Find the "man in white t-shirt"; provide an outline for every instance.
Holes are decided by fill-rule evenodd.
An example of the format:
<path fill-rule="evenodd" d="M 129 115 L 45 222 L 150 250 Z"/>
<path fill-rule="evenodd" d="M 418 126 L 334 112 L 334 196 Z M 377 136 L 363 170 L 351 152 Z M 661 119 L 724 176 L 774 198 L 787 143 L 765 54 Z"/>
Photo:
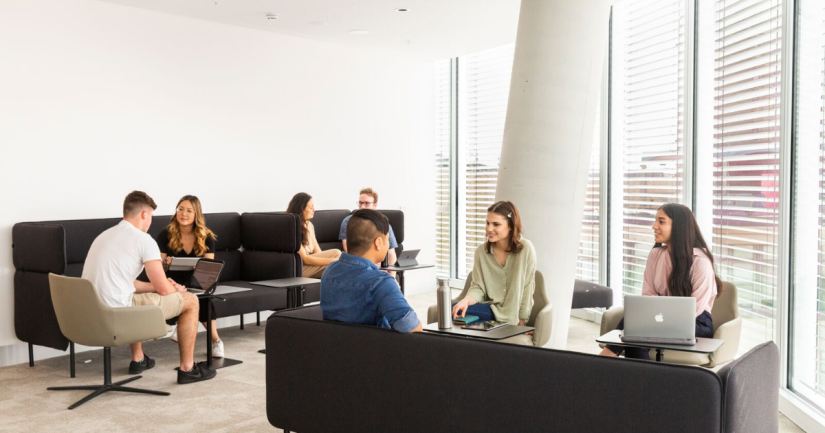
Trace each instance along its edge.
<path fill-rule="evenodd" d="M 193 356 L 199 313 L 199 300 L 182 286 L 167 278 L 163 269 L 160 252 L 156 242 L 147 232 L 151 225 L 153 213 L 157 206 L 151 197 L 140 191 L 134 191 L 125 198 L 123 208 L 123 221 L 99 235 L 90 248 L 83 269 L 82 278 L 92 281 L 103 303 L 113 307 L 123 307 L 145 305 L 160 306 L 166 320 L 178 316 L 178 342 L 180 353 L 180 367 L 178 373 L 178 384 L 186 384 L 210 379 L 217 375 L 215 371 L 194 363 Z M 142 343 L 131 344 L 132 358 L 129 370 L 130 374 L 137 374 L 154 366 L 155 362 L 142 352 Z M 145 267 L 150 283 L 136 280 Z"/>

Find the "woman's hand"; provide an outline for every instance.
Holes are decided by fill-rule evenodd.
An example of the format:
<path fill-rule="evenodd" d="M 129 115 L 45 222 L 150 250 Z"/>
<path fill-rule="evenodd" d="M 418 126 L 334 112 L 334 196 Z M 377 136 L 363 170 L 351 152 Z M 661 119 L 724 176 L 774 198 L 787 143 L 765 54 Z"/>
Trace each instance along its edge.
<path fill-rule="evenodd" d="M 470 304 L 469 301 L 469 297 L 466 297 L 460 301 L 453 306 L 452 313 L 453 319 L 460 317 L 465 317 L 467 308 Z M 460 310 L 460 315 L 459 313 Z"/>
<path fill-rule="evenodd" d="M 520 319 L 518 323 L 518 326 L 526 326 L 526 320 L 524 319 Z"/>

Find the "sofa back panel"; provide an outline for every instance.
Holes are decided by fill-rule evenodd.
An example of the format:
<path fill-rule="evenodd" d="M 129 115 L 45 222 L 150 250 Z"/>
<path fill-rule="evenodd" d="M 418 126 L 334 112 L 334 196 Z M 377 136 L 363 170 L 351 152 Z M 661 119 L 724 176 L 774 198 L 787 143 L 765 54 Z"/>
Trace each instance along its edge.
<path fill-rule="evenodd" d="M 212 214 L 205 214 L 205 218 L 209 229 L 213 231 L 217 237 L 216 244 L 216 249 L 219 251 L 237 250 L 241 248 L 241 218 L 239 213 L 214 213 Z"/>
<path fill-rule="evenodd" d="M 63 275 L 71 277 L 79 278 L 82 276 L 82 272 L 84 267 L 84 263 L 75 263 L 67 265 L 65 271 Z"/>
<path fill-rule="evenodd" d="M 232 281 L 241 279 L 242 255 L 241 251 L 237 250 L 225 251 L 219 251 L 215 253 L 215 259 L 225 262 L 220 275 L 220 281 Z"/>
<path fill-rule="evenodd" d="M 365 433 L 412 432 L 548 431 L 595 432 L 610 426 L 621 426 L 620 431 L 665 431 L 718 432 L 721 428 L 721 381 L 713 372 L 703 369 L 654 362 L 607 358 L 584 354 L 496 343 L 429 334 L 406 335 L 374 327 L 288 317 L 277 313 L 269 318 L 266 331 L 267 363 L 267 416 L 273 426 L 299 432 L 356 431 Z M 323 396 L 323 416 L 318 416 L 319 396 Z M 290 347 L 289 356 L 284 356 L 276 348 Z"/>
<path fill-rule="evenodd" d="M 300 245 L 300 234 L 299 219 L 297 215 L 285 213 L 243 213 L 241 217 L 241 234 L 242 244 L 245 250 L 291 253 L 296 253 Z"/>
<path fill-rule="evenodd" d="M 66 266 L 65 235 L 63 227 L 58 224 L 18 223 L 13 226 L 12 234 L 13 252 L 13 263 L 16 270 L 21 271 L 63 274 Z"/>
<path fill-rule="evenodd" d="M 399 210 L 379 210 L 378 211 L 385 215 L 388 218 L 389 222 L 393 229 L 394 234 L 399 245 L 403 244 L 405 239 L 404 232 L 404 213 Z"/>
<path fill-rule="evenodd" d="M 153 239 L 157 239 L 158 235 L 167 227 L 170 222 L 172 215 L 153 215 L 152 224 L 147 232 Z"/>
<path fill-rule="evenodd" d="M 59 224 L 63 226 L 66 235 L 65 239 L 67 264 L 80 263 L 84 263 L 89 250 L 93 242 L 101 233 L 118 224 L 123 218 L 108 218 L 106 219 L 74 220 L 70 221 L 60 221 L 50 222 L 50 224 Z"/>
<path fill-rule="evenodd" d="M 739 358 L 730 362 L 718 372 L 724 384 L 725 432 L 746 432 L 750 433 L 775 432 L 779 431 L 778 408 L 779 370 L 779 352 L 777 346 L 772 342 L 766 342 L 754 348 Z"/>
<path fill-rule="evenodd" d="M 351 211 L 337 209 L 335 210 L 322 210 L 316 211 L 312 221 L 315 228 L 316 238 L 320 246 L 324 250 L 335 248 L 342 249 L 339 238 L 340 228 L 344 218 L 351 214 Z"/>
<path fill-rule="evenodd" d="M 262 251 L 251 251 L 247 250 L 242 253 L 241 268 L 241 280 L 253 282 L 257 281 L 273 279 L 298 277 L 302 275 L 301 273 L 302 267 L 300 256 L 296 253 L 278 253 Z"/>
<path fill-rule="evenodd" d="M 14 274 L 14 321 L 16 337 L 22 341 L 29 343 L 53 348 L 59 350 L 65 350 L 70 342 L 61 333 L 53 307 L 47 273 L 18 271 Z"/>

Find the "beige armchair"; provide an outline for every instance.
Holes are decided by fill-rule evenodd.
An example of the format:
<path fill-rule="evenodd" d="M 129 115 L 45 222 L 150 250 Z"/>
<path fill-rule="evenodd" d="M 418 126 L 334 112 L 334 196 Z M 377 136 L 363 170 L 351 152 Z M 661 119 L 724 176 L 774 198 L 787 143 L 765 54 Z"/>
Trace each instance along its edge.
<path fill-rule="evenodd" d="M 103 304 L 90 281 L 82 279 L 49 274 L 50 290 L 55 312 L 61 332 L 72 342 L 88 346 L 104 347 L 104 383 L 100 385 L 57 387 L 49 387 L 48 390 L 92 390 L 93 392 L 68 408 L 73 409 L 102 394 L 109 391 L 140 393 L 169 396 L 168 392 L 147 390 L 121 386 L 141 378 L 141 376 L 135 376 L 112 384 L 111 361 L 111 348 L 158 338 L 166 335 L 167 331 L 161 308 L 152 306 L 114 308 Z"/>
<path fill-rule="evenodd" d="M 711 312 L 714 329 L 714 338 L 724 340 L 724 344 L 714 352 L 708 355 L 674 351 L 664 351 L 664 361 L 670 363 L 696 365 L 709 368 L 731 361 L 738 351 L 741 336 L 742 320 L 739 316 L 737 288 L 733 283 L 724 282 L 722 294 L 716 298 Z M 624 314 L 623 307 L 614 307 L 604 313 L 602 318 L 600 336 L 615 329 Z"/>
<path fill-rule="evenodd" d="M 529 345 L 537 347 L 542 347 L 549 341 L 552 330 L 552 307 L 546 294 L 543 276 L 539 271 L 535 271 L 535 289 L 533 297 L 534 303 L 530 317 L 525 325 L 536 328 L 532 335 L 520 335 L 499 341 L 501 342 L 514 344 Z M 427 323 L 434 323 L 438 321 L 438 316 L 437 305 L 432 305 L 428 308 Z M 455 303 L 466 297 L 472 281 L 472 272 L 466 280 L 464 288 L 460 295 L 451 301 Z"/>

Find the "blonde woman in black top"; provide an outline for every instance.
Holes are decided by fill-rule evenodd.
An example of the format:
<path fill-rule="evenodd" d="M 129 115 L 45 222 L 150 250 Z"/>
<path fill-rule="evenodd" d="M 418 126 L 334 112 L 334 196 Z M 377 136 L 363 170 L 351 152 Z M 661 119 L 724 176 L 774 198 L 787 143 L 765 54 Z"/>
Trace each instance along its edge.
<path fill-rule="evenodd" d="M 176 207 L 176 213 L 171 219 L 169 224 L 156 238 L 163 261 L 168 264 L 172 257 L 200 257 L 214 260 L 216 236 L 206 225 L 200 201 L 196 196 L 186 195 L 180 199 Z M 224 345 L 218 334 L 217 327 L 213 319 L 212 324 L 212 349 L 213 357 L 221 358 L 225 356 Z M 166 275 L 180 284 L 187 284 L 191 271 L 169 271 Z M 172 336 L 173 341 L 177 340 L 176 329 Z"/>

